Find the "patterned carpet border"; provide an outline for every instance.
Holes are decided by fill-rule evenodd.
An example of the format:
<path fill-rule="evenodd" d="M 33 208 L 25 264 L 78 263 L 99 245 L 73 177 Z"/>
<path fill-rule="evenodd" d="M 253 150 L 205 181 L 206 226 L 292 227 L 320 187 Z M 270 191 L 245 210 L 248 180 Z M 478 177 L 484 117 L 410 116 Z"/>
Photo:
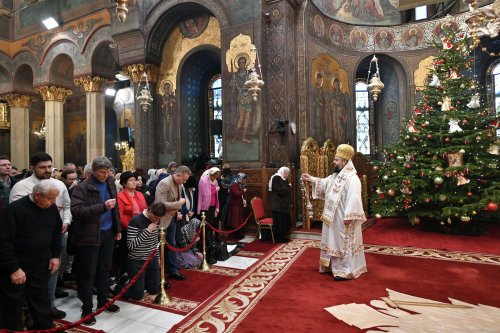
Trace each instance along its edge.
<path fill-rule="evenodd" d="M 245 318 L 272 287 L 308 247 L 319 248 L 320 240 L 296 240 L 281 246 L 273 251 L 257 265 L 252 267 L 238 279 L 225 289 L 220 291 L 219 295 L 211 300 L 207 301 L 206 306 L 184 322 L 177 326 L 173 332 L 190 332 L 194 333 L 205 332 L 214 333 L 233 332 L 239 323 Z M 500 256 L 486 254 L 456 251 L 446 251 L 430 249 L 422 249 L 405 247 L 373 245 L 365 244 L 365 253 L 402 256 L 439 260 L 444 260 L 468 263 L 496 265 L 500 265 Z"/>

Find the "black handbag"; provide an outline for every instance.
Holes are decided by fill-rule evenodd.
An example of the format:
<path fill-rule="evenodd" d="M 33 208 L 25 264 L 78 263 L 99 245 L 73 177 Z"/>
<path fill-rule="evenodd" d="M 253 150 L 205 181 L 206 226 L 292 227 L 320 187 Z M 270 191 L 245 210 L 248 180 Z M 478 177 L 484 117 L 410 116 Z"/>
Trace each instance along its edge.
<path fill-rule="evenodd" d="M 223 261 L 227 260 L 230 256 L 227 249 L 227 245 L 225 241 L 221 240 L 214 240 L 213 249 L 214 247 L 214 256 L 217 261 Z"/>

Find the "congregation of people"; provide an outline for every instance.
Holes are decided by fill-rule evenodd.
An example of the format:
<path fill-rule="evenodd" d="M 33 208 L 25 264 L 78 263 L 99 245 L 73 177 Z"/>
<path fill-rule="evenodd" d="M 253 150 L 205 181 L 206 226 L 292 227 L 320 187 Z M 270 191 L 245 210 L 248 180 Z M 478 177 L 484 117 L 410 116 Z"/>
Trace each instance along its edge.
<path fill-rule="evenodd" d="M 238 248 L 244 246 L 237 241 L 245 237 L 244 210 L 249 202 L 246 185 L 247 177 L 244 173 L 233 174 L 227 163 L 220 168 L 207 164 L 203 173 L 198 178 L 189 167 L 172 162 L 165 168 L 133 171 L 126 170 L 116 174 L 111 161 L 105 157 L 98 157 L 82 168 L 68 162 L 60 170 L 54 167 L 51 156 L 41 151 L 30 158 L 30 169 L 20 172 L 12 166 L 7 156 L 0 156 L 0 207 L 2 235 L 0 241 L 0 329 L 20 330 L 27 329 L 47 329 L 53 327 L 52 319 L 62 319 L 67 315 L 54 305 L 55 298 L 68 297 L 64 286 L 76 287 L 81 304 L 81 316 L 88 327 L 97 321 L 92 312 L 108 303 L 111 297 L 119 293 L 141 269 L 148 258 L 158 248 L 160 228 L 164 228 L 167 242 L 164 266 L 166 275 L 165 288 L 170 288 L 169 279 L 187 280 L 181 269 L 198 268 L 203 264 L 203 247 L 199 235 L 202 216 L 212 228 L 206 227 L 206 260 L 210 265 L 217 262 L 213 243 L 221 240 L 221 235 L 213 230 L 225 230 Z M 270 180 L 271 197 L 280 204 L 271 203 L 279 242 L 288 242 L 290 234 L 291 185 L 286 180 L 290 170 L 282 167 Z M 141 300 L 145 297 L 157 295 L 161 289 L 161 266 L 158 250 L 141 275 L 122 296 L 132 300 Z M 120 312 L 119 306 L 109 303 L 106 311 L 112 313 Z"/>

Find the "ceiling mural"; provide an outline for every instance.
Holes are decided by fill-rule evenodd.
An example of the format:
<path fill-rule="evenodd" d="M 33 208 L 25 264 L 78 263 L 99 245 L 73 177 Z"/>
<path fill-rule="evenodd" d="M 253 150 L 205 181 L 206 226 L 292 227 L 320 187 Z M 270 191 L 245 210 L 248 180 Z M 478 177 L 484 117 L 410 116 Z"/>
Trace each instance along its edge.
<path fill-rule="evenodd" d="M 398 10 L 399 0 L 334 0 L 314 0 L 312 1 L 321 12 L 332 19 L 351 24 L 366 25 L 397 25 L 401 24 L 401 14 Z"/>

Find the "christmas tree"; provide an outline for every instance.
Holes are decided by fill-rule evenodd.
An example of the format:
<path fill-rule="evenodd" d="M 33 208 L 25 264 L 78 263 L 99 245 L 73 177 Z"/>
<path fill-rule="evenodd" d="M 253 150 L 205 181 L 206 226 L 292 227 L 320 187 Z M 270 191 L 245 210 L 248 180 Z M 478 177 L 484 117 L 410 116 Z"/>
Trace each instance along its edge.
<path fill-rule="evenodd" d="M 379 181 L 371 198 L 372 213 L 377 217 L 407 215 L 411 224 L 419 224 L 422 218 L 439 228 L 451 232 L 464 232 L 486 220 L 500 220 L 498 205 L 500 198 L 500 176 L 498 159 L 500 143 L 498 137 L 498 116 L 486 100 L 484 88 L 479 86 L 471 74 L 474 64 L 474 59 L 471 53 L 471 38 L 464 33 L 446 29 L 444 38 L 432 45 L 440 51 L 430 72 L 429 79 L 424 88 L 418 91 L 420 97 L 411 117 L 405 120 L 406 124 L 402 127 L 399 143 L 382 148 L 382 161 L 374 162 L 374 169 L 378 171 Z"/>

